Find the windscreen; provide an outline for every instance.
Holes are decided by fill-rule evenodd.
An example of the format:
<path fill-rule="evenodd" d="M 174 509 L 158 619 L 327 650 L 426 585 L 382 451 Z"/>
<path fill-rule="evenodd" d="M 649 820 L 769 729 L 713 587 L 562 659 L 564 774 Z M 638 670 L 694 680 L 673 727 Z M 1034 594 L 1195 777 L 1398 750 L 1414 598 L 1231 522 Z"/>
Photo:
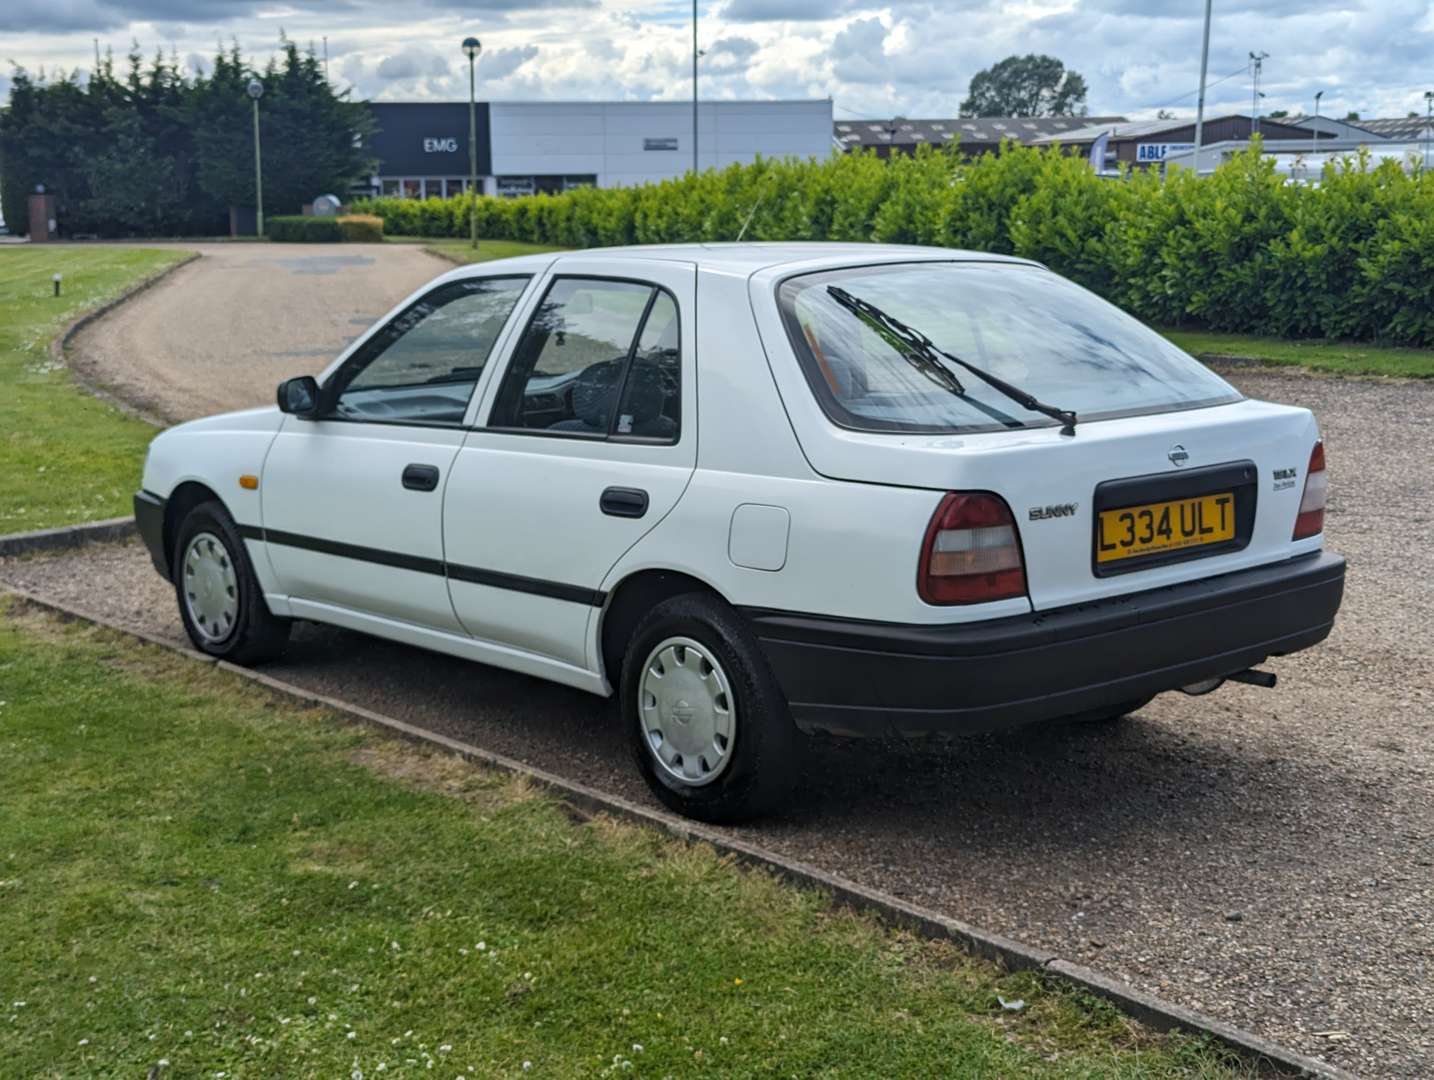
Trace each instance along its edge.
<path fill-rule="evenodd" d="M 778 290 L 785 323 L 809 382 L 828 415 L 840 425 L 863 430 L 922 432 L 976 431 L 1055 424 L 1050 418 L 1026 409 L 959 366 L 943 359 L 964 395 L 902 340 L 836 300 L 832 288 L 871 305 L 930 339 L 935 346 L 1058 408 L 1075 411 L 1083 421 L 1211 406 L 1241 400 L 1241 394 L 1193 358 L 1101 298 L 1046 270 L 1025 265 L 969 262 L 895 264 L 806 275 L 787 280 Z"/>

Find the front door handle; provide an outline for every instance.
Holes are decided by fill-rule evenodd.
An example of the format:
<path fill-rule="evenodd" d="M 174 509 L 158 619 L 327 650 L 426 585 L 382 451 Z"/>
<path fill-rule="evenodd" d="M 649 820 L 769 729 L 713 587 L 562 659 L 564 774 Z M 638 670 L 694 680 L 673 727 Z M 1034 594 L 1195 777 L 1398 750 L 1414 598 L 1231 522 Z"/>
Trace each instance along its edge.
<path fill-rule="evenodd" d="M 409 464 L 402 472 L 402 483 L 403 487 L 410 490 L 430 492 L 436 490 L 439 482 L 440 472 L 436 466 L 421 464 Z"/>
<path fill-rule="evenodd" d="M 604 514 L 621 517 L 640 518 L 644 516 L 650 503 L 648 493 L 642 489 L 619 487 L 609 487 L 603 491 L 600 500 L 600 508 Z"/>

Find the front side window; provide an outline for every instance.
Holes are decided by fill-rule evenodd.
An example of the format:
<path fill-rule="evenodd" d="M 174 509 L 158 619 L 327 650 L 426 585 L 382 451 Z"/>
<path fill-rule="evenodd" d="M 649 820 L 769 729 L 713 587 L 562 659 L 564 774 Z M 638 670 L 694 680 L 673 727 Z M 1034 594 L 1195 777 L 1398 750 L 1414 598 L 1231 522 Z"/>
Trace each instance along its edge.
<path fill-rule="evenodd" d="M 1024 265 L 970 262 L 898 264 L 805 275 L 783 282 L 777 293 L 784 320 L 810 386 L 830 418 L 840 425 L 861 430 L 946 433 L 1050 425 L 1056 421 L 1022 407 L 958 365 L 943 361 L 964 393 L 957 393 L 939 371 L 924 370 L 920 358 L 899 338 L 838 300 L 839 295 L 860 300 L 926 336 L 941 350 L 969 362 L 1045 402 L 1092 420 L 1209 406 L 1241 400 L 1238 391 L 1167 340 L 1093 294 L 1048 271 Z"/>
<path fill-rule="evenodd" d="M 331 385 L 325 388 L 333 418 L 382 422 L 460 424 L 487 358 L 529 279 L 523 276 L 459 281 L 438 288 L 413 304 L 367 341 L 337 373 Z"/>
<path fill-rule="evenodd" d="M 579 436 L 672 442 L 677 439 L 680 417 L 680 340 L 678 307 L 670 294 L 654 286 L 636 282 L 583 278 L 562 278 L 555 281 L 533 315 L 518 344 L 500 388 L 489 423 L 491 427 L 560 433 Z"/>

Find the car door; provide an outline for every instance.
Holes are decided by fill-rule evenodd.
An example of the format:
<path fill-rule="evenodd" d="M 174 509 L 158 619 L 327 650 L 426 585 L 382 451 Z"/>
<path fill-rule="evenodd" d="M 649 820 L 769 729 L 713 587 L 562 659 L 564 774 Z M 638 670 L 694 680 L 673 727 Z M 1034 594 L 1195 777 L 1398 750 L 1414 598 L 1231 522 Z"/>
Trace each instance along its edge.
<path fill-rule="evenodd" d="M 527 275 L 464 279 L 441 284 L 404 309 L 361 345 L 323 384 L 317 420 L 288 415 L 265 460 L 261 486 L 264 539 L 272 567 L 295 612 L 321 618 L 333 607 L 461 634 L 446 587 L 442 527 L 442 488 L 464 437 L 464 419 L 491 352 L 531 278 Z"/>
<path fill-rule="evenodd" d="M 444 530 L 453 608 L 472 636 L 569 665 L 596 670 L 586 645 L 589 618 L 602 601 L 601 584 L 619 557 L 674 506 L 692 475 L 696 456 L 695 362 L 696 270 L 692 263 L 571 257 L 558 263 L 534 291 L 505 368 L 488 382 L 475 424 L 453 464 L 445 497 Z"/>

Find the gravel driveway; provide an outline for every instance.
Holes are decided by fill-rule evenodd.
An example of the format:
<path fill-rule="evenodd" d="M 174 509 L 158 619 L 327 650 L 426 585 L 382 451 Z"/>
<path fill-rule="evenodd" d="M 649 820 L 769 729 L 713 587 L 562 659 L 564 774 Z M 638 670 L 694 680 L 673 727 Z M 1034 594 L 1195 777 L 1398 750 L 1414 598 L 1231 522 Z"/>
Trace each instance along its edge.
<path fill-rule="evenodd" d="M 1434 387 L 1243 372 L 1233 377 L 1251 395 L 1312 406 L 1323 419 L 1333 484 L 1328 537 L 1352 562 L 1345 607 L 1333 636 L 1318 650 L 1269 663 L 1282 679 L 1275 691 L 1232 685 L 1200 700 L 1166 694 L 1133 717 L 1111 727 L 1039 729 L 936 745 L 819 744 L 792 812 L 739 832 L 754 841 L 1009 936 L 1045 946 L 1169 998 L 1369 1076 L 1434 1076 L 1434 630 L 1428 617 L 1434 553 L 1426 539 L 1434 496 Z M 304 625 L 275 674 L 636 799 L 645 799 L 609 710 L 594 698 L 538 681 L 329 628 Z M 0 577 L 175 640 L 182 636 L 171 593 L 136 544 L 0 563 Z"/>
<path fill-rule="evenodd" d="M 204 256 L 76 334 L 67 352 L 68 361 L 83 377 L 150 413 L 173 422 L 236 408 L 273 403 L 276 384 L 285 377 L 319 372 L 353 339 L 409 293 L 454 266 L 411 244 L 310 244 L 188 243 L 174 245 Z M 277 342 L 302 343 L 275 349 Z"/>
<path fill-rule="evenodd" d="M 1152 991 L 1367 1076 L 1434 1077 L 1434 577 L 1434 385 L 1327 379 L 1242 369 L 1231 376 L 1249 395 L 1315 408 L 1324 428 L 1333 488 L 1326 531 L 1351 564 L 1344 610 L 1324 647 L 1268 664 L 1282 680 L 1273 692 L 1234 684 L 1200 700 L 1169 693 L 1115 726 L 1036 729 L 930 745 L 818 744 L 791 812 L 739 832 L 757 842 L 984 927 L 1058 952 Z M 205 257 L 82 334 L 72 355 L 86 371 L 165 416 L 180 418 L 269 400 L 279 377 L 320 369 L 354 333 L 446 265 L 414 248 L 345 246 L 328 249 L 213 245 Z M 609 710 L 595 698 L 538 681 L 329 628 L 302 625 L 274 674 L 635 799 L 646 799 Z M 135 543 L 0 563 L 0 578 L 177 641 L 183 637 L 171 594 Z M 273 353 L 259 342 L 304 341 L 295 352 Z"/>

